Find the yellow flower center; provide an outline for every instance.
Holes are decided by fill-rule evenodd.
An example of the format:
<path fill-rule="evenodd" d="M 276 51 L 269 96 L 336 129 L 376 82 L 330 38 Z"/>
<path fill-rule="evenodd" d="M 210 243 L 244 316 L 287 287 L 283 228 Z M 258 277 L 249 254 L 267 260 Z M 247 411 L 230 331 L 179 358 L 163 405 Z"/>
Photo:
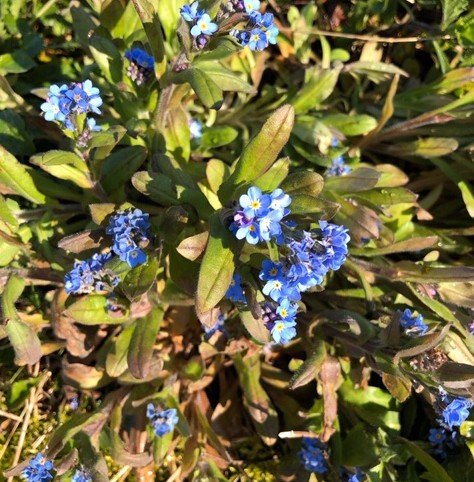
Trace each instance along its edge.
<path fill-rule="evenodd" d="M 269 272 L 270 276 L 276 276 L 278 272 L 276 268 L 272 268 Z"/>
<path fill-rule="evenodd" d="M 281 311 L 280 309 L 280 314 L 284 319 L 287 315 L 288 314 L 286 309 L 282 309 Z"/>
<path fill-rule="evenodd" d="M 253 209 L 257 209 L 259 208 L 261 204 L 260 205 L 260 201 L 256 200 L 255 200 L 251 202 L 251 206 Z"/>
<path fill-rule="evenodd" d="M 285 325 L 284 324 L 280 322 L 275 325 L 275 329 L 278 331 L 282 331 L 285 327 Z"/>

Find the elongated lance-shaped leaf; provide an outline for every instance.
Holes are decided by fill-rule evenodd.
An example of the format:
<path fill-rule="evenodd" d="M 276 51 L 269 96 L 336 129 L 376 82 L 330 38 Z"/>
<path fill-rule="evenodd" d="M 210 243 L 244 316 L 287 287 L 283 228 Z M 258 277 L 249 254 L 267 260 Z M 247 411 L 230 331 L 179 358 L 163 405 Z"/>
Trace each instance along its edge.
<path fill-rule="evenodd" d="M 244 149 L 241 156 L 237 162 L 233 173 L 227 181 L 223 184 L 219 190 L 219 196 L 223 204 L 226 204 L 231 198 L 236 188 L 244 184 L 250 183 L 270 169 L 288 140 L 294 124 L 294 108 L 290 105 L 285 105 L 281 107 L 266 121 L 261 130 L 250 142 Z"/>
<path fill-rule="evenodd" d="M 14 304 L 21 295 L 24 289 L 25 281 L 21 278 L 17 276 L 11 276 L 8 281 L 2 294 L 2 309 L 4 320 L 6 323 L 4 329 L 13 347 L 15 354 L 15 363 L 19 365 L 34 364 L 38 362 L 41 357 L 41 346 L 40 341 L 36 333 L 32 327 L 20 320 L 16 310 Z"/>
<path fill-rule="evenodd" d="M 239 353 L 233 357 L 234 365 L 238 373 L 240 381 L 244 394 L 244 399 L 248 410 L 257 431 L 267 445 L 273 445 L 276 441 L 279 429 L 278 416 L 267 393 L 263 388 L 260 382 L 261 368 L 260 356 L 257 352 L 256 354 L 243 358 Z"/>
<path fill-rule="evenodd" d="M 235 257 L 237 246 L 236 240 L 227 227 L 223 225 L 217 213 L 210 217 L 210 232 L 209 239 L 199 273 L 198 285 L 196 299 L 196 307 L 198 314 L 207 312 L 214 308 L 224 296 L 231 282 L 235 267 Z"/>
<path fill-rule="evenodd" d="M 127 358 L 130 371 L 135 378 L 145 378 L 149 373 L 151 365 L 154 345 L 159 328 L 164 315 L 164 311 L 162 307 L 155 307 L 148 315 L 137 320 L 134 332 L 131 339 Z"/>

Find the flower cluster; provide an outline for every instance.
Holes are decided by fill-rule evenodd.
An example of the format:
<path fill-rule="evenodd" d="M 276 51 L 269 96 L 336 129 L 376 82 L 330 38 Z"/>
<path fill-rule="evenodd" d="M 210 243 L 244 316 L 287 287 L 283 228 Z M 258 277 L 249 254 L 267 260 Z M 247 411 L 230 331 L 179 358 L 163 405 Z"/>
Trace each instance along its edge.
<path fill-rule="evenodd" d="M 266 282 L 262 292 L 277 302 L 286 297 L 292 301 L 299 301 L 302 293 L 313 287 L 322 283 L 325 276 L 329 271 L 339 269 L 345 261 L 348 253 L 347 245 L 350 238 L 346 229 L 342 226 L 331 224 L 325 221 L 320 221 L 320 229 L 309 231 L 296 231 L 285 239 L 288 252 L 282 258 L 281 262 L 264 261 L 260 275 L 260 279 Z"/>
<path fill-rule="evenodd" d="M 128 77 L 139 86 L 147 82 L 150 78 L 154 70 L 154 57 L 149 54 L 144 50 L 140 48 L 134 48 L 125 52 L 125 57 L 130 63 L 127 72 Z"/>
<path fill-rule="evenodd" d="M 305 438 L 302 439 L 302 446 L 299 455 L 305 469 L 310 472 L 321 474 L 325 473 L 328 469 L 327 463 L 325 457 L 326 446 L 319 439 L 313 438 Z"/>
<path fill-rule="evenodd" d="M 82 82 L 74 82 L 68 85 L 64 84 L 60 86 L 56 85 L 50 86 L 47 99 L 41 106 L 45 119 L 49 121 L 56 121 L 60 123 L 67 129 L 74 132 L 79 126 L 77 124 L 77 115 L 92 113 L 98 114 L 102 113 L 99 109 L 103 102 L 100 96 L 100 92 L 98 88 L 93 86 L 90 80 Z M 98 128 L 92 118 L 88 118 L 85 123 L 90 130 L 97 130 Z"/>
<path fill-rule="evenodd" d="M 68 294 L 86 294 L 95 291 L 111 291 L 119 282 L 119 278 L 113 274 L 113 272 L 105 267 L 106 262 L 112 258 L 112 253 L 109 252 L 104 254 L 95 254 L 89 259 L 81 261 L 76 260 L 72 270 L 65 275 L 65 289 Z"/>
<path fill-rule="evenodd" d="M 180 9 L 181 16 L 185 21 L 191 23 L 192 25 L 190 32 L 192 36 L 196 38 L 197 45 L 202 49 L 207 43 L 208 37 L 214 34 L 218 29 L 217 24 L 211 21 L 209 14 L 204 10 L 199 8 L 199 2 L 194 2 L 190 5 L 185 5 Z"/>
<path fill-rule="evenodd" d="M 271 44 L 276 44 L 279 31 L 274 22 L 274 15 L 268 12 L 263 14 L 259 13 L 260 5 L 260 0 L 243 0 L 241 7 L 247 22 L 243 30 L 234 29 L 231 33 L 243 47 L 248 46 L 251 50 L 258 51 L 262 51 Z"/>
<path fill-rule="evenodd" d="M 242 284 L 242 278 L 238 273 L 234 273 L 233 278 L 229 287 L 226 293 L 226 297 L 235 303 L 241 303 L 246 304 L 247 302 L 243 289 Z"/>
<path fill-rule="evenodd" d="M 119 277 L 106 267 L 106 263 L 113 258 L 113 252 L 132 268 L 147 262 L 147 256 L 143 249 L 149 242 L 150 232 L 149 215 L 138 209 L 129 209 L 125 211 L 120 211 L 111 217 L 106 233 L 113 237 L 112 251 L 102 254 L 95 253 L 90 259 L 80 261 L 76 260 L 73 269 L 65 275 L 65 289 L 68 294 L 86 294 L 95 291 L 105 291 L 112 292 L 114 287 L 120 282 Z"/>
<path fill-rule="evenodd" d="M 326 274 L 331 270 L 338 270 L 346 259 L 348 252 L 347 244 L 350 238 L 344 227 L 321 221 L 319 230 L 307 231 L 296 231 L 285 237 L 285 250 L 279 262 L 264 260 L 259 277 L 265 283 L 262 290 L 263 294 L 271 298 L 278 306 L 267 302 L 264 308 L 266 326 L 270 331 L 275 342 L 284 344 L 296 336 L 295 319 L 297 308 L 295 301 L 300 301 L 302 292 L 322 283 Z"/>
<path fill-rule="evenodd" d="M 112 249 L 117 256 L 123 261 L 133 268 L 147 261 L 147 254 L 141 249 L 149 243 L 149 232 L 150 226 L 148 213 L 144 213 L 139 209 L 129 210 L 124 211 L 120 211 L 111 218 L 106 233 L 113 236 L 113 245 Z"/>
<path fill-rule="evenodd" d="M 161 410 L 158 409 L 151 403 L 147 405 L 147 415 L 154 430 L 157 436 L 161 437 L 173 431 L 175 427 L 179 420 L 177 414 L 177 410 L 173 408 L 169 409 Z"/>
<path fill-rule="evenodd" d="M 350 173 L 352 169 L 345 162 L 343 157 L 341 156 L 337 156 L 332 162 L 331 166 L 326 169 L 325 175 L 328 177 L 337 176 L 341 176 Z"/>
<path fill-rule="evenodd" d="M 53 475 L 51 473 L 54 469 L 53 463 L 45 458 L 40 452 L 34 458 L 30 460 L 29 465 L 23 470 L 22 475 L 28 482 L 46 482 L 53 479 Z"/>
<path fill-rule="evenodd" d="M 273 239 L 280 245 L 284 238 L 281 220 L 290 213 L 288 207 L 291 203 L 291 198 L 280 189 L 277 189 L 270 194 L 263 194 L 259 188 L 255 187 L 251 187 L 246 194 L 242 195 L 239 200 L 240 208 L 235 213 L 233 217 L 234 221 L 230 226 L 230 230 L 236 235 L 237 239 L 244 239 L 251 244 L 255 244 Z"/>
<path fill-rule="evenodd" d="M 82 467 L 80 469 L 76 470 L 72 477 L 71 482 L 92 482 L 92 477 L 89 471 L 88 471 Z"/>
<path fill-rule="evenodd" d="M 400 313 L 400 324 L 405 331 L 406 334 L 410 336 L 420 336 L 425 334 L 428 330 L 428 326 L 424 322 L 422 314 L 414 315 L 410 309 L 405 309 L 403 313 Z"/>

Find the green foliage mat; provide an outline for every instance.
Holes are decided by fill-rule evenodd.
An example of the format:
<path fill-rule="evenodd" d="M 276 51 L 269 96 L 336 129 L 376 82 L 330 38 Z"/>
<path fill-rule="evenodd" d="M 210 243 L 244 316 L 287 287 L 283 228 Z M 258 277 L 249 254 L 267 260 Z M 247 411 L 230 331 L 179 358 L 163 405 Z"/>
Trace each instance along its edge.
<path fill-rule="evenodd" d="M 205 1 L 180 13 L 185 0 L 1 0 L 0 5 L 0 280 L 2 321 L 0 331 L 0 480 L 41 480 L 28 470 L 49 470 L 57 481 L 99 481 L 407 481 L 466 482 L 474 480 L 474 417 L 474 346 L 473 189 L 474 15 L 470 0 L 250 1 Z"/>

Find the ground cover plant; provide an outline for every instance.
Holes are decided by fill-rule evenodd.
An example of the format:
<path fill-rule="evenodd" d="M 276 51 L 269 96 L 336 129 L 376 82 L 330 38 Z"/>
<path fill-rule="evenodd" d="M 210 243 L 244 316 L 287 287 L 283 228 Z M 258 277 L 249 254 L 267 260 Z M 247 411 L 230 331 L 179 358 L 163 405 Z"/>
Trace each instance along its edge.
<path fill-rule="evenodd" d="M 3 0 L 0 5 L 0 276 L 2 321 L 0 325 L 0 480 L 51 481 L 406 481 L 466 482 L 474 480 L 474 350 L 473 185 L 474 17 L 469 0 L 258 1 L 112 0 Z"/>

